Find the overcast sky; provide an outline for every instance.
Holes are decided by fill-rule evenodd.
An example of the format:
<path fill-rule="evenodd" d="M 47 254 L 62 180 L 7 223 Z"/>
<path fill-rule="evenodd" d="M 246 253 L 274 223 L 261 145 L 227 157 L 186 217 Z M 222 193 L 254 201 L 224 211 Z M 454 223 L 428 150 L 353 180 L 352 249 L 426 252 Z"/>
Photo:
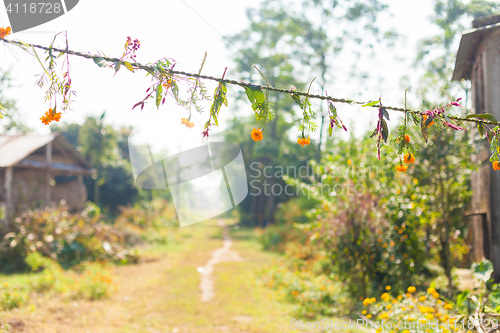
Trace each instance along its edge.
<path fill-rule="evenodd" d="M 71 11 L 57 19 L 26 31 L 14 34 L 8 37 L 26 42 L 47 45 L 56 33 L 67 29 L 71 49 L 94 53 L 101 52 L 110 57 L 120 57 L 126 37 L 138 38 L 141 42 L 141 48 L 138 53 L 138 61 L 144 63 L 151 62 L 164 57 L 175 58 L 178 63 L 176 69 L 196 72 L 205 52 L 209 54 L 203 73 L 220 76 L 225 67 L 229 65 L 228 76 L 230 76 L 232 61 L 221 36 L 234 34 L 249 25 L 245 15 L 245 7 L 258 5 L 259 1 L 214 0 L 210 1 L 192 0 L 148 1 L 141 2 L 124 0 L 116 1 L 83 0 Z M 159 131 L 173 138 L 183 137 L 183 144 L 194 145 L 200 144 L 200 133 L 208 113 L 194 116 L 195 127 L 191 129 L 184 128 L 180 123 L 180 117 L 187 117 L 187 112 L 171 103 L 157 111 L 152 103 L 143 112 L 131 110 L 132 105 L 142 99 L 150 81 L 141 74 L 132 74 L 123 68 L 115 77 L 111 69 L 100 69 L 90 60 L 72 58 L 72 73 L 74 88 L 78 93 L 73 111 L 63 114 L 61 122 L 82 122 L 87 115 L 98 115 L 107 109 L 107 122 L 114 125 L 133 125 L 138 131 L 151 133 Z M 397 49 L 398 56 L 408 62 L 398 67 L 386 59 L 379 59 L 380 69 L 387 73 L 384 86 L 365 92 L 368 99 L 378 98 L 383 93 L 385 104 L 400 104 L 405 91 L 400 86 L 399 77 L 413 59 L 417 39 L 432 33 L 428 19 L 432 12 L 431 0 L 414 1 L 406 0 L 390 0 L 389 4 L 394 17 L 385 21 L 386 26 L 396 26 L 398 33 L 403 35 L 404 47 Z M 49 106 L 43 101 L 43 91 L 34 85 L 36 74 L 40 72 L 39 66 L 34 59 L 15 47 L 1 45 L 0 50 L 0 69 L 11 69 L 16 86 L 7 92 L 8 96 L 16 99 L 23 120 L 38 132 L 48 131 L 39 119 Z M 365 130 L 375 118 L 375 112 L 355 110 L 356 114 L 363 112 L 364 125 L 358 131 Z M 5 9 L 0 7 L 0 26 L 6 26 L 8 21 Z M 230 109 L 221 111 L 222 117 L 229 119 Z M 349 123 L 350 116 L 344 114 L 345 123 Z M 235 97 L 228 96 L 230 107 Z M 346 82 L 347 92 L 354 88 Z M 209 92 L 214 92 L 211 84 Z"/>

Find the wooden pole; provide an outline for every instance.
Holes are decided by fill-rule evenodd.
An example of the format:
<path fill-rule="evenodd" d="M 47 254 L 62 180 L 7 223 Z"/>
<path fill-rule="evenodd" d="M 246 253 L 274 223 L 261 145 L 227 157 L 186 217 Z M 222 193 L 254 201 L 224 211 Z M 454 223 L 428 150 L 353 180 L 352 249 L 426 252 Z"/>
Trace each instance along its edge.
<path fill-rule="evenodd" d="M 52 161 L 52 142 L 49 142 L 46 147 L 46 162 L 47 166 L 46 177 L 46 187 L 45 198 L 46 204 L 49 204 L 51 200 L 51 174 L 49 170 L 49 167 Z"/>
<path fill-rule="evenodd" d="M 3 223 L 4 231 L 4 232 L 8 232 L 10 227 L 10 221 L 12 217 L 13 201 L 12 187 L 13 173 L 13 168 L 8 166 L 5 170 L 5 181 L 4 185 L 6 196 L 5 211 L 5 215 Z"/>

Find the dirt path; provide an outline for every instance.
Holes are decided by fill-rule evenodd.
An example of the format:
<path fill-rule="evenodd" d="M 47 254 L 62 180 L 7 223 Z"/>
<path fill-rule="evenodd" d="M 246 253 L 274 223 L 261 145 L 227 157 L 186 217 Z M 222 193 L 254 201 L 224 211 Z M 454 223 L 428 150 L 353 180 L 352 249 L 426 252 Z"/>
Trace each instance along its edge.
<path fill-rule="evenodd" d="M 202 293 L 201 297 L 203 302 L 207 302 L 211 300 L 215 297 L 214 282 L 214 266 L 223 262 L 237 262 L 242 260 L 239 254 L 231 249 L 232 241 L 229 235 L 229 227 L 226 225 L 224 220 L 219 220 L 218 225 L 223 228 L 223 247 L 220 248 L 212 252 L 212 256 L 208 262 L 202 267 L 198 267 L 197 271 L 200 273 L 200 288 Z"/>
<path fill-rule="evenodd" d="M 63 299 L 56 295 L 33 296 L 28 305 L 21 308 L 0 313 L 0 321 L 13 323 L 11 332 L 70 333 L 75 332 L 104 333 L 111 332 L 194 333 L 198 332 L 209 333 L 213 332 L 248 333 L 286 332 L 289 327 L 291 309 L 290 305 L 277 300 L 275 293 L 258 283 L 260 271 L 271 264 L 276 257 L 271 254 L 262 252 L 252 230 L 235 230 L 229 225 L 221 226 L 214 223 L 179 230 L 179 242 L 161 247 L 148 254 L 150 260 L 137 265 L 117 266 L 113 268 L 114 281 L 116 288 L 109 299 L 98 301 L 71 300 Z"/>

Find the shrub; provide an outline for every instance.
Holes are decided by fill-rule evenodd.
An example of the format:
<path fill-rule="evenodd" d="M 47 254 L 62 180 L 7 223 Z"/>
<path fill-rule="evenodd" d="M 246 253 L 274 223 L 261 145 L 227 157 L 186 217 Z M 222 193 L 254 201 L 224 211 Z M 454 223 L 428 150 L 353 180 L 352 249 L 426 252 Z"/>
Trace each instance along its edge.
<path fill-rule="evenodd" d="M 82 298 L 90 300 L 95 300 L 108 298 L 113 286 L 112 281 L 111 274 L 102 264 L 96 263 L 85 263 L 83 266 L 83 270 L 77 281 L 77 291 L 75 296 L 78 298 Z"/>
<path fill-rule="evenodd" d="M 10 288 L 6 283 L 0 289 L 0 305 L 1 309 L 6 310 L 10 310 L 22 306 L 27 300 L 27 296 L 25 291 L 20 288 Z"/>
<path fill-rule="evenodd" d="M 289 222 L 288 224 L 278 225 L 273 225 L 268 227 L 264 229 L 258 229 L 260 233 L 259 241 L 262 245 L 264 250 L 278 252 L 283 253 L 288 243 L 293 242 L 297 242 L 301 243 L 305 242 L 307 235 L 301 230 L 295 229 Z"/>
<path fill-rule="evenodd" d="M 103 222 L 103 217 L 95 207 L 91 206 L 80 213 L 70 214 L 65 206 L 53 206 L 26 212 L 19 217 L 15 219 L 14 230 L 6 234 L 0 244 L 0 266 L 3 271 L 25 270 L 27 268 L 25 259 L 29 253 L 37 252 L 46 257 L 54 259 L 64 267 L 71 267 L 83 261 L 103 260 L 128 261 L 133 255 L 126 249 L 127 243 L 132 237 L 125 229 L 122 230 Z"/>

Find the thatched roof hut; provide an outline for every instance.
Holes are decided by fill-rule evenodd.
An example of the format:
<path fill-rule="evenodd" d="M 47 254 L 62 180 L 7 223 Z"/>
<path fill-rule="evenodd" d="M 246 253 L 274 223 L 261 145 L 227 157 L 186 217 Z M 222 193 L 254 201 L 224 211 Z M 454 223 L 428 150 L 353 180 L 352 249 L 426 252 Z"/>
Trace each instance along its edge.
<path fill-rule="evenodd" d="M 29 133 L 10 136 L 0 135 L 0 219 L 3 214 L 4 228 L 8 228 L 11 219 L 25 209 L 34 208 L 44 205 L 65 200 L 70 209 L 79 209 L 83 207 L 87 198 L 86 188 L 83 183 L 83 176 L 91 174 L 93 170 L 75 148 L 60 133 L 53 133 L 45 135 Z"/>

